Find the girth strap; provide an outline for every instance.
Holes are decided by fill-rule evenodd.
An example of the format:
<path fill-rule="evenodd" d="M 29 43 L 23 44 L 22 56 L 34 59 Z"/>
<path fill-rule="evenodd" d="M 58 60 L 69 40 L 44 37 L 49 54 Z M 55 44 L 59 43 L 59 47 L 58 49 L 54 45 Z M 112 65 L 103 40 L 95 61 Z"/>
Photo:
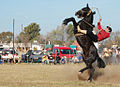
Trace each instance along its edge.
<path fill-rule="evenodd" d="M 83 33 L 76 33 L 75 36 L 76 37 L 84 35 Z"/>

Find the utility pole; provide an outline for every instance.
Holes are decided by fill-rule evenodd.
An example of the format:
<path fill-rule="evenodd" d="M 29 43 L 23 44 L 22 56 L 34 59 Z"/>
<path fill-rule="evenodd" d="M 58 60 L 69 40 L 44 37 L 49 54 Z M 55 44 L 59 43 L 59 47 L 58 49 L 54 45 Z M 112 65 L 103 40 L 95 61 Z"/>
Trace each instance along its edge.
<path fill-rule="evenodd" d="M 13 61 L 14 59 L 14 53 L 15 55 L 14 50 L 14 24 L 15 20 L 13 18 Z"/>

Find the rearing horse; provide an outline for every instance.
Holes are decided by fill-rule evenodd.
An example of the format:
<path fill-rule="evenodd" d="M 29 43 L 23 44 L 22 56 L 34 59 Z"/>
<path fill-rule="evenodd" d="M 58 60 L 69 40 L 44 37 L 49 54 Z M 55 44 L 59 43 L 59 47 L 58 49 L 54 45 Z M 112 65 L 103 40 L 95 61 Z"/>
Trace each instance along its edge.
<path fill-rule="evenodd" d="M 95 13 L 96 12 L 92 12 L 92 11 L 89 7 L 87 3 L 87 6 L 83 8 L 77 12 L 76 11 L 75 16 L 77 16 L 79 18 L 83 18 L 83 19 L 77 22 L 76 22 L 75 18 L 71 17 L 72 18 L 68 18 L 63 21 L 63 24 L 66 25 L 69 23 L 67 22 L 73 22 L 74 29 L 73 31 L 77 41 L 80 46 L 82 47 L 83 51 L 83 61 L 84 61 L 86 65 L 87 66 L 79 71 L 81 73 L 83 73 L 85 70 L 90 69 L 90 75 L 88 79 L 88 81 L 92 81 L 92 78 L 94 74 L 95 69 L 94 68 L 92 65 L 97 59 L 97 66 L 100 68 L 105 68 L 105 64 L 104 62 L 99 56 L 97 52 L 97 50 L 94 44 L 90 38 L 86 35 L 81 33 L 78 33 L 78 31 L 77 27 L 78 27 L 83 30 L 88 30 L 92 31 L 94 26 L 93 24 L 92 26 L 93 22 L 93 16 Z"/>

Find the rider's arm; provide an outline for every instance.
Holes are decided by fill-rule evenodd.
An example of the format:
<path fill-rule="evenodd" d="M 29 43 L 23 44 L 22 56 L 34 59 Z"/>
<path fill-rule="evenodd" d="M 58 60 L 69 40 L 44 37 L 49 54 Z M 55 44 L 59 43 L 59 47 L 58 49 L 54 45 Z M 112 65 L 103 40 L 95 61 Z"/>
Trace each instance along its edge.
<path fill-rule="evenodd" d="M 97 26 L 99 30 L 102 30 L 101 23 L 100 24 L 101 20 L 102 19 L 99 19 L 98 24 L 98 26 Z"/>

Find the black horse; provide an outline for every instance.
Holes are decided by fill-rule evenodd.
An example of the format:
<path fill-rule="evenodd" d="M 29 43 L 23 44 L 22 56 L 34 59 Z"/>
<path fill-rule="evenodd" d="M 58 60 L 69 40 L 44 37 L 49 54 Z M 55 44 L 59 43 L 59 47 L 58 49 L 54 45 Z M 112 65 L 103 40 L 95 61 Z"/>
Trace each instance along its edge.
<path fill-rule="evenodd" d="M 90 37 L 84 34 L 80 33 L 78 33 L 78 29 L 77 28 L 79 25 L 80 29 L 84 30 L 88 30 L 92 31 L 94 26 L 93 23 L 93 16 L 95 13 L 96 12 L 92 12 L 92 11 L 89 7 L 87 3 L 87 7 L 82 8 L 82 9 L 75 13 L 75 16 L 79 17 L 77 18 L 82 18 L 80 21 L 76 22 L 75 18 L 71 17 L 72 18 L 68 18 L 63 21 L 63 24 L 66 25 L 69 23 L 67 22 L 73 22 L 74 29 L 73 31 L 77 41 L 80 46 L 82 47 L 83 51 L 83 61 L 84 61 L 86 65 L 87 66 L 79 71 L 81 73 L 83 73 L 85 70 L 90 69 L 90 75 L 88 79 L 88 81 L 92 81 L 92 78 L 94 74 L 95 69 L 94 68 L 92 65 L 97 59 L 97 66 L 100 68 L 105 68 L 105 64 L 103 60 L 100 58 L 97 52 L 97 50 L 93 42 Z"/>

